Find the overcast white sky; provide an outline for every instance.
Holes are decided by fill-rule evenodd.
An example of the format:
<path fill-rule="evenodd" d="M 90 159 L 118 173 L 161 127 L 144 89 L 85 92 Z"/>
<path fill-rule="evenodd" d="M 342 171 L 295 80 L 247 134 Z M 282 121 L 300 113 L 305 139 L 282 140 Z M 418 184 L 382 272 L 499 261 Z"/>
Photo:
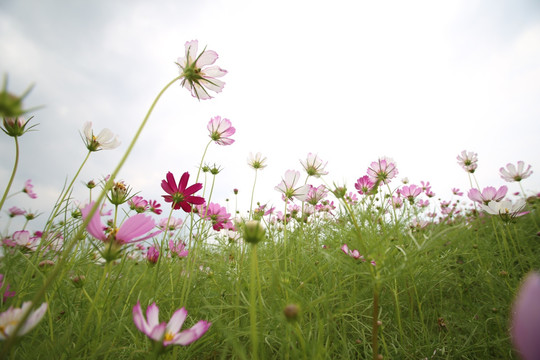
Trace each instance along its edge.
<path fill-rule="evenodd" d="M 449 198 L 451 187 L 469 189 L 467 174 L 456 164 L 456 156 L 465 149 L 479 153 L 479 165 L 476 175 L 481 187 L 507 184 L 498 176 L 498 169 L 507 163 L 522 160 L 533 166 L 533 175 L 522 183 L 527 191 L 540 192 L 540 101 L 540 2 L 534 0 L 424 1 L 252 1 L 248 0 L 196 1 L 47 1 L 3 0 L 0 4 L 0 71 L 9 74 L 9 90 L 20 94 L 31 82 L 37 85 L 26 101 L 26 106 L 46 105 L 34 114 L 39 131 L 21 137 L 21 163 L 13 188 L 21 187 L 26 179 L 33 179 L 38 200 L 16 197 L 7 204 L 48 212 L 65 179 L 70 179 L 87 153 L 79 134 L 84 121 L 92 121 L 97 132 L 105 126 L 121 136 L 121 148 L 92 154 L 74 194 L 83 201 L 88 196 L 82 182 L 111 173 L 159 90 L 179 73 L 175 61 L 184 53 L 184 42 L 194 39 L 219 53 L 218 65 L 227 70 L 225 89 L 213 99 L 199 102 L 177 84 L 163 96 L 119 178 L 130 184 L 146 198 L 161 199 L 160 182 L 169 170 L 178 177 L 186 170 L 194 175 L 208 137 L 206 125 L 215 114 L 230 119 L 237 130 L 232 147 L 211 146 L 205 161 L 221 165 L 225 169 L 218 176 L 213 200 L 222 203 L 239 187 L 239 208 L 248 211 L 254 172 L 245 164 L 249 152 L 261 152 L 268 158 L 268 167 L 259 174 L 255 200 L 282 206 L 275 188 L 287 169 L 302 170 L 299 161 L 312 151 L 328 162 L 327 182 L 346 183 L 351 191 L 357 178 L 364 175 L 370 162 L 383 155 L 396 159 L 400 178 L 407 176 L 411 182 L 430 181 L 438 197 Z M 0 136 L 0 185 L 7 184 L 14 157 L 12 138 Z M 519 190 L 518 184 L 508 184 L 511 191 Z"/>

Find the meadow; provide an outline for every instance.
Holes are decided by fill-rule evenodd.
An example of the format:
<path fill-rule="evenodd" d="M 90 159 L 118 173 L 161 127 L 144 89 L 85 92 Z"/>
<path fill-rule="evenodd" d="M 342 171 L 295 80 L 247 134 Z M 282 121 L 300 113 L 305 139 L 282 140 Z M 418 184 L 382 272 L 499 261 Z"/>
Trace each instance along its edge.
<path fill-rule="evenodd" d="M 32 181 L 16 184 L 20 137 L 35 129 L 22 102 L 28 94 L 9 94 L 5 81 L 0 96 L 4 133 L 15 141 L 14 169 L 0 201 L 2 238 L 2 256 L 0 260 L 0 358 L 9 359 L 362 359 L 536 359 L 540 311 L 530 299 L 539 293 L 540 280 L 523 287 L 524 278 L 540 267 L 540 215 L 540 194 L 527 194 L 520 185 L 533 171 L 523 163 L 501 165 L 500 176 L 508 182 L 518 182 L 521 190 L 510 194 L 507 187 L 480 187 L 474 174 L 478 164 L 477 154 L 469 150 L 456 155 L 456 170 L 470 179 L 470 190 L 452 189 L 452 198 L 442 199 L 432 192 L 430 183 L 410 184 L 390 157 L 379 157 L 349 184 L 326 184 L 326 163 L 313 152 L 299 162 L 298 170 L 287 170 L 274 189 L 257 189 L 257 177 L 267 164 L 263 154 L 250 154 L 247 163 L 254 171 L 253 187 L 249 209 L 237 209 L 233 197 L 226 205 L 212 202 L 212 194 L 219 184 L 220 168 L 205 164 L 205 149 L 197 168 L 163 174 L 163 199 L 148 199 L 129 185 L 129 179 L 116 179 L 162 94 L 177 81 L 200 102 L 223 90 L 225 71 L 214 64 L 218 54 L 205 48 L 199 54 L 197 41 L 186 42 L 186 55 L 178 60 L 179 74 L 157 96 L 117 167 L 104 179 L 78 179 L 79 173 L 95 151 L 113 151 L 120 144 L 111 129 L 94 133 L 91 122 L 83 125 L 82 134 L 88 155 L 49 209 L 45 209 L 48 219 L 43 229 L 32 229 L 33 213 L 15 206 L 5 208 L 6 199 L 19 196 L 35 197 Z M 210 146 L 231 146 L 234 142 L 235 129 L 229 120 L 216 115 L 207 125 Z M 257 193 L 277 190 L 284 201 L 278 204 L 258 204 Z M 89 203 L 72 197 L 73 189 L 84 181 L 89 191 Z"/>

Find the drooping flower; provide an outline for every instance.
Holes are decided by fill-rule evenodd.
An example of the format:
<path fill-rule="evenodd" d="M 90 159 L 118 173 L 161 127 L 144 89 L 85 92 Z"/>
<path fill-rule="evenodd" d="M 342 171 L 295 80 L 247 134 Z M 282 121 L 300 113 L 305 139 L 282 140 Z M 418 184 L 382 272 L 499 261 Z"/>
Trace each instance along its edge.
<path fill-rule="evenodd" d="M 212 224 L 214 230 L 218 231 L 225 228 L 226 224 L 230 222 L 230 218 L 231 214 L 227 213 L 226 208 L 219 205 L 215 203 L 211 203 L 207 205 L 203 204 L 197 207 L 197 213 L 201 218 L 209 220 Z"/>
<path fill-rule="evenodd" d="M 172 203 L 172 208 L 177 209 L 181 208 L 188 213 L 192 211 L 192 205 L 200 205 L 205 202 L 204 198 L 192 195 L 203 188 L 201 183 L 197 183 L 187 188 L 187 184 L 189 179 L 189 173 L 185 172 L 182 176 L 178 184 L 175 183 L 174 175 L 169 171 L 166 176 L 166 180 L 162 180 L 161 188 L 170 195 L 162 195 L 165 201 Z"/>
<path fill-rule="evenodd" d="M 197 340 L 209 329 L 211 323 L 204 320 L 201 320 L 192 327 L 183 331 L 179 331 L 187 317 L 187 310 L 183 308 L 176 310 L 168 323 L 163 322 L 159 323 L 159 309 L 155 303 L 147 307 L 146 319 L 142 312 L 139 300 L 133 309 L 133 319 L 136 327 L 147 336 L 155 342 L 160 343 L 164 347 L 171 345 L 188 345 Z"/>
<path fill-rule="evenodd" d="M 28 301 L 23 303 L 22 308 L 16 308 L 10 307 L 4 312 L 0 314 L 0 340 L 5 340 L 12 336 L 16 327 L 18 326 L 22 319 L 24 314 L 32 307 L 32 303 Z M 47 303 L 43 303 L 39 308 L 31 312 L 29 316 L 18 332 L 17 336 L 21 336 L 27 333 L 35 327 L 43 317 L 47 309 Z"/>
<path fill-rule="evenodd" d="M 130 209 L 134 210 L 138 213 L 142 213 L 145 212 L 148 206 L 148 201 L 144 200 L 141 196 L 134 196 L 128 200 L 128 204 L 130 208 Z"/>
<path fill-rule="evenodd" d="M 458 164 L 461 165 L 464 170 L 470 173 L 474 173 L 478 165 L 477 164 L 478 160 L 477 153 L 472 152 L 468 152 L 465 150 L 463 150 L 460 155 L 457 156 Z"/>
<path fill-rule="evenodd" d="M 180 68 L 182 79 L 181 85 L 190 91 L 193 97 L 197 97 L 199 100 L 203 100 L 212 98 L 207 90 L 213 91 L 217 93 L 221 92 L 225 84 L 223 81 L 216 79 L 225 75 L 227 71 L 217 66 L 208 66 L 215 63 L 218 58 L 218 54 L 214 51 L 204 49 L 198 56 L 198 40 L 193 40 L 185 43 L 185 57 L 178 58 L 177 64 Z"/>
<path fill-rule="evenodd" d="M 303 185 L 296 188 L 296 185 L 300 178 L 300 172 L 292 170 L 287 170 L 282 180 L 275 188 L 275 190 L 282 192 L 285 199 L 292 199 L 293 197 L 301 201 L 305 201 L 309 190 L 309 185 Z"/>
<path fill-rule="evenodd" d="M 393 159 L 386 157 L 382 157 L 376 161 L 371 163 L 369 168 L 367 169 L 367 173 L 371 180 L 375 183 L 381 183 L 388 184 L 393 178 L 397 176 L 398 172 L 396 165 Z"/>
<path fill-rule="evenodd" d="M 490 186 L 483 189 L 482 192 L 475 188 L 470 189 L 467 195 L 473 201 L 483 204 L 487 205 L 491 201 L 499 201 L 503 199 L 506 195 L 508 190 L 507 186 L 501 186 L 498 190 Z"/>
<path fill-rule="evenodd" d="M 256 170 L 265 168 L 267 166 L 266 163 L 267 158 L 262 156 L 263 155 L 259 152 L 258 152 L 254 155 L 250 152 L 247 162 L 249 166 Z"/>
<path fill-rule="evenodd" d="M 355 184 L 355 188 L 356 188 L 359 194 L 364 195 L 370 194 L 375 184 L 368 175 L 363 175 L 365 176 L 360 177 Z"/>
<path fill-rule="evenodd" d="M 180 258 L 188 257 L 189 251 L 185 249 L 185 243 L 181 242 L 176 243 L 171 239 L 168 244 L 169 246 L 169 251 L 174 255 Z"/>
<path fill-rule="evenodd" d="M 103 258 L 108 261 L 117 259 L 120 255 L 123 245 L 130 244 L 146 240 L 160 233 L 161 231 L 150 232 L 155 226 L 154 220 L 149 216 L 138 214 L 130 217 L 122 223 L 119 228 L 109 228 L 102 224 L 100 215 L 97 211 L 88 224 L 87 230 L 90 235 L 106 244 L 105 250 L 102 253 Z M 90 211 L 94 205 L 93 201 L 81 210 L 83 218 L 86 219 Z"/>
<path fill-rule="evenodd" d="M 521 286 L 513 305 L 511 333 L 512 340 L 517 350 L 524 360 L 533 360 L 540 359 L 540 325 L 540 304 L 537 299 L 540 299 L 540 275 L 533 272 L 527 275 Z"/>
<path fill-rule="evenodd" d="M 505 181 L 510 182 L 519 182 L 523 179 L 528 178 L 532 174 L 531 165 L 529 165 L 526 170 L 524 161 L 518 161 L 517 167 L 513 164 L 509 163 L 506 165 L 506 169 L 503 167 L 500 168 L 500 175 Z"/>
<path fill-rule="evenodd" d="M 19 215 L 23 215 L 27 212 L 26 211 L 15 206 L 13 206 L 8 210 L 9 216 L 10 217 L 12 218 Z"/>
<path fill-rule="evenodd" d="M 209 122 L 207 126 L 209 133 L 210 138 L 219 145 L 229 145 L 234 144 L 235 140 L 229 137 L 235 134 L 235 129 L 229 120 L 225 118 L 223 119 L 219 116 L 214 116 Z"/>
<path fill-rule="evenodd" d="M 310 176 L 319 177 L 323 175 L 327 175 L 328 173 L 325 169 L 325 167 L 328 164 L 323 162 L 316 154 L 308 153 L 306 160 L 300 160 L 301 165 L 305 170 L 309 177 Z"/>
<path fill-rule="evenodd" d="M 37 194 L 34 193 L 32 189 L 33 189 L 33 184 L 31 183 L 31 179 L 28 179 L 25 183 L 25 185 L 22 191 L 23 192 L 27 194 L 30 198 L 35 199 L 37 198 Z"/>
<path fill-rule="evenodd" d="M 92 122 L 86 121 L 83 127 L 83 132 L 85 137 L 84 141 L 88 150 L 93 152 L 103 150 L 108 150 L 113 149 L 119 146 L 120 144 L 118 137 L 113 134 L 111 130 L 105 128 L 96 136 L 94 135 L 92 127 Z"/>
<path fill-rule="evenodd" d="M 512 220 L 517 217 L 527 214 L 529 212 L 523 212 L 525 205 L 525 201 L 522 197 L 513 204 L 510 200 L 495 201 L 491 201 L 486 205 L 482 204 L 480 205 L 483 210 L 492 215 L 499 215 L 503 221 L 508 222 Z"/>

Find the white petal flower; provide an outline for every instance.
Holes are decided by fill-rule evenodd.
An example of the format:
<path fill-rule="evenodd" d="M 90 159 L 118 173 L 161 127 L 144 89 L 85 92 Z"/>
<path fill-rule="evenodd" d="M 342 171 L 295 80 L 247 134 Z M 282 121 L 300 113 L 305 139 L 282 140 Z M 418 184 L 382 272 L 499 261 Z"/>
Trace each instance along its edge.
<path fill-rule="evenodd" d="M 29 301 L 28 302 L 24 302 L 21 308 L 15 308 L 11 307 L 6 311 L 0 314 L 0 340 L 4 340 L 10 337 L 26 312 L 33 304 Z M 43 303 L 40 307 L 31 313 L 18 332 L 18 336 L 24 335 L 35 327 L 45 314 L 47 307 L 47 303 Z"/>
<path fill-rule="evenodd" d="M 108 150 L 113 149 L 119 146 L 120 144 L 118 137 L 113 134 L 111 130 L 104 128 L 96 137 L 94 134 L 92 128 L 92 122 L 89 121 L 84 124 L 83 131 L 85 137 L 85 141 L 87 148 L 91 151 Z"/>

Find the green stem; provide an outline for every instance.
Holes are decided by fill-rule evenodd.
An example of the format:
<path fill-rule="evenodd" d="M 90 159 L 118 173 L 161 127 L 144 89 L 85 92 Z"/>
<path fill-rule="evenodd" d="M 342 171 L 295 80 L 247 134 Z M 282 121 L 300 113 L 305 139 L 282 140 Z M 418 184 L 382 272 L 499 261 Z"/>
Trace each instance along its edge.
<path fill-rule="evenodd" d="M 14 139 L 15 141 L 15 161 L 13 169 L 12 174 L 9 181 L 2 198 L 2 200 L 0 200 L 0 210 L 1 210 L 8 194 L 14 179 L 18 165 L 19 159 L 19 150 L 18 139 L 15 135 Z"/>
<path fill-rule="evenodd" d="M 0 359 L 6 358 L 10 352 L 10 349 L 15 342 L 17 335 L 29 316 L 34 306 L 39 303 L 44 296 L 46 292 L 60 272 L 68 256 L 77 243 L 78 239 L 82 239 L 84 231 L 103 200 L 107 192 L 111 187 L 115 178 L 124 164 L 132 150 L 159 99 L 168 88 L 175 82 L 182 78 L 182 75 L 175 78 L 171 81 L 162 89 L 153 102 L 124 155 L 104 186 L 94 205 L 74 236 L 66 247 L 58 260 L 57 264 L 52 270 L 42 286 L 35 294 L 32 300 L 33 306 L 28 308 L 15 328 L 11 336 L 5 341 L 0 353 Z"/>
<path fill-rule="evenodd" d="M 253 218 L 252 207 L 254 196 L 255 187 L 257 179 L 257 174 L 258 172 L 256 168 L 255 171 L 255 177 L 253 186 L 252 190 L 250 206 L 249 219 L 252 220 Z"/>
<path fill-rule="evenodd" d="M 250 296 L 250 331 L 252 346 L 252 350 L 251 359 L 258 360 L 258 344 L 257 321 L 257 306 L 256 302 L 257 288 L 257 270 L 258 266 L 257 259 L 257 244 L 252 244 L 251 261 Z"/>

